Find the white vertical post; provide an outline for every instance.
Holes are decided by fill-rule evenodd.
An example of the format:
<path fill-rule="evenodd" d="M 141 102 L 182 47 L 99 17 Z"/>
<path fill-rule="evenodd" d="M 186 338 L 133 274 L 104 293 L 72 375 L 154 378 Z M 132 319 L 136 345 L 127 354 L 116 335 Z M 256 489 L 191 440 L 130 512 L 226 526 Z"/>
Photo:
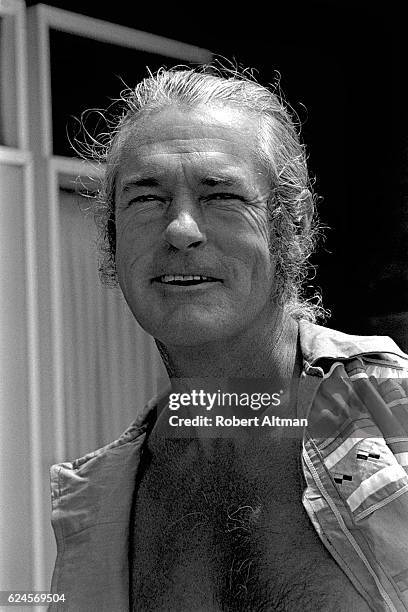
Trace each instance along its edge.
<path fill-rule="evenodd" d="M 54 386 L 54 431 L 55 456 L 57 463 L 65 460 L 66 440 L 65 401 L 64 392 L 64 337 L 62 295 L 61 247 L 59 203 L 59 188 L 58 175 L 51 159 L 47 173 L 49 182 L 49 235 L 50 289 L 52 324 L 52 343 Z"/>
<path fill-rule="evenodd" d="M 44 564 L 44 531 L 43 508 L 44 504 L 43 495 L 42 442 L 40 380 L 40 373 L 38 301 L 37 258 L 35 227 L 35 215 L 33 165 L 31 161 L 26 167 L 25 214 L 26 286 L 27 326 L 27 342 L 28 346 L 27 357 L 29 404 L 30 446 L 31 497 L 32 519 L 33 573 L 33 590 L 47 589 Z"/>

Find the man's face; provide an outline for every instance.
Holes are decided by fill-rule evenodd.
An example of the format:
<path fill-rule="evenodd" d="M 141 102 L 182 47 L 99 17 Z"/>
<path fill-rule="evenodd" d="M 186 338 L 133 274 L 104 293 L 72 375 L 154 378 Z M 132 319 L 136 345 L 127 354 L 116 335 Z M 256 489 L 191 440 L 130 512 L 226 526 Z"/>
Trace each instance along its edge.
<path fill-rule="evenodd" d="M 122 153 L 116 186 L 117 270 L 121 289 L 137 321 L 150 334 L 168 346 L 193 345 L 230 338 L 250 329 L 261 318 L 270 316 L 274 266 L 270 258 L 268 243 L 267 201 L 270 190 L 270 180 L 258 161 L 255 153 L 258 121 L 234 109 L 200 106 L 188 111 L 172 106 L 138 122 L 134 134 L 129 137 Z"/>

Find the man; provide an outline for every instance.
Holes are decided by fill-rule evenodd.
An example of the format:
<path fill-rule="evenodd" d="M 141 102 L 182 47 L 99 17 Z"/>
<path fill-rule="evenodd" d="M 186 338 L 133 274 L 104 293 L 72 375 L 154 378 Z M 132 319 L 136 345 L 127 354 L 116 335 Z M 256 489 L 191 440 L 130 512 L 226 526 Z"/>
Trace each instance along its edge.
<path fill-rule="evenodd" d="M 317 309 L 302 299 L 301 286 L 314 238 L 314 205 L 303 148 L 287 111 L 275 94 L 244 76 L 207 69 L 163 71 L 139 84 L 127 99 L 127 111 L 119 123 L 107 151 L 102 211 L 108 245 L 103 271 L 106 277 L 117 279 L 134 317 L 155 339 L 170 376 L 172 399 L 203 393 L 270 390 L 288 424 L 307 416 L 308 426 L 297 435 L 285 427 L 260 427 L 259 422 L 273 422 L 277 408 L 273 402 L 259 413 L 260 420 L 223 431 L 201 422 L 194 428 L 184 419 L 205 413 L 186 401 L 174 421 L 168 394 L 151 402 L 119 440 L 83 458 L 52 468 L 53 523 L 59 549 L 51 590 L 65 594 L 65 610 L 224 610 L 408 610 L 408 473 L 407 358 L 389 338 L 350 336 L 312 324 Z M 183 418 L 176 434 L 172 424 Z M 217 415 L 222 418 L 224 407 L 219 403 Z M 236 414 L 246 413 L 237 404 Z"/>

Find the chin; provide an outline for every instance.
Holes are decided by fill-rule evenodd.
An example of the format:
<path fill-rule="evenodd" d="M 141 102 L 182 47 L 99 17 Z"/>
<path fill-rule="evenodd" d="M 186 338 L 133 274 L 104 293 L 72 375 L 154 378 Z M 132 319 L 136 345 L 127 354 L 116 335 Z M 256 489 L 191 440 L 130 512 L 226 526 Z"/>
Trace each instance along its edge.
<path fill-rule="evenodd" d="M 158 329 L 147 331 L 166 346 L 196 346 L 212 342 L 218 342 L 223 340 L 237 332 L 234 326 L 218 318 L 213 318 L 206 320 L 203 318 L 199 320 L 195 319 L 186 320 L 185 318 L 181 321 L 169 321 Z"/>
<path fill-rule="evenodd" d="M 167 346 L 196 346 L 212 342 L 218 342 L 226 337 L 225 329 L 219 329 L 218 326 L 213 327 L 193 325 L 183 325 L 182 329 L 175 328 L 170 333 L 167 329 L 162 334 L 154 336 Z"/>

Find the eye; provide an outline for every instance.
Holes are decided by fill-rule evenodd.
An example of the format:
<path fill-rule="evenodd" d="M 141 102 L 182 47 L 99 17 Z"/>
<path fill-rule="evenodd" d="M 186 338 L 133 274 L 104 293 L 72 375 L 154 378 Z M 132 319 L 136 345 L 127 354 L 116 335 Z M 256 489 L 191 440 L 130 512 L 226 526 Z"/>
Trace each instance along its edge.
<path fill-rule="evenodd" d="M 211 201 L 213 200 L 218 201 L 235 200 L 244 201 L 243 197 L 237 194 L 228 192 L 221 192 L 219 193 L 215 193 L 210 195 L 205 198 L 206 201 Z"/>
<path fill-rule="evenodd" d="M 159 202 L 157 203 L 162 203 L 165 201 L 164 198 L 154 194 L 144 194 L 146 195 L 141 195 L 131 199 L 126 206 L 130 206 L 135 204 L 152 203 Z"/>

